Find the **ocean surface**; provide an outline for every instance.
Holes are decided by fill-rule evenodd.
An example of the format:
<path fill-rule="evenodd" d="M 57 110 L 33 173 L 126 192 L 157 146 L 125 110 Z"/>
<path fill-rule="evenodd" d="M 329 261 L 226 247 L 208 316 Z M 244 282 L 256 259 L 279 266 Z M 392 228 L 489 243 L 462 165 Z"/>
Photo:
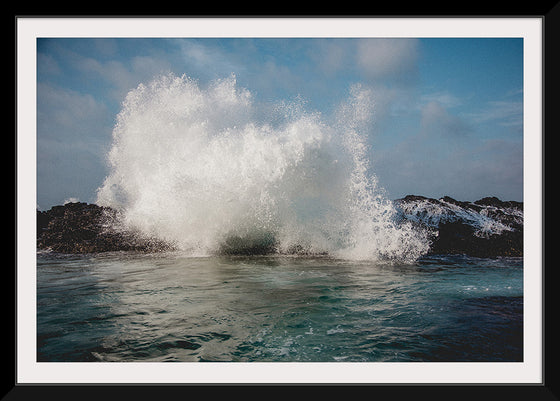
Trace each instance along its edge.
<path fill-rule="evenodd" d="M 155 254 L 114 253 L 78 256 L 41 253 L 37 254 L 37 361 L 95 362 L 100 361 L 263 362 L 337 362 L 523 361 L 523 258 L 482 259 L 463 256 L 425 256 L 412 263 L 363 262 L 325 257 L 281 256 L 216 256 L 196 257 L 174 252 Z"/>

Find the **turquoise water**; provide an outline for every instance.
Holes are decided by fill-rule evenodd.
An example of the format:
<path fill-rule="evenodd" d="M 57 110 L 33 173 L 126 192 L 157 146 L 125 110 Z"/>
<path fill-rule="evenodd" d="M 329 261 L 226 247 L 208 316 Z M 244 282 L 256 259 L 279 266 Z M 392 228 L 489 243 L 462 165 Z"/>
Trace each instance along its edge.
<path fill-rule="evenodd" d="M 275 361 L 357 362 L 362 361 L 523 361 L 523 262 L 521 258 L 480 259 L 461 256 L 443 256 L 425 257 L 413 264 L 386 264 L 353 262 L 322 257 L 189 257 L 176 253 L 149 255 L 117 253 L 80 256 L 37 254 L 37 361 Z"/>

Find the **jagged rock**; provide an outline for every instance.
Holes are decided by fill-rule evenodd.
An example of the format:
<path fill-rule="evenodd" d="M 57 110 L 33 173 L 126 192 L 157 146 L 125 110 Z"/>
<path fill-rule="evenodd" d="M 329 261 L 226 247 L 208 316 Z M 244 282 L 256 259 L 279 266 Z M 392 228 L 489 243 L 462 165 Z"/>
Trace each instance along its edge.
<path fill-rule="evenodd" d="M 37 211 L 37 248 L 60 253 L 92 253 L 114 251 L 128 251 L 153 252 L 172 249 L 171 245 L 157 239 L 145 237 L 137 233 L 120 229 L 117 223 L 117 212 L 110 208 L 80 202 L 66 204 L 62 206 L 55 206 L 48 211 Z"/>
<path fill-rule="evenodd" d="M 447 196 L 437 199 L 414 195 L 409 195 L 394 201 L 401 222 L 408 222 L 429 232 L 431 241 L 430 254 L 463 254 L 480 257 L 515 256 L 523 256 L 523 206 L 522 202 L 502 201 L 494 197 L 487 197 L 474 202 L 458 201 Z M 117 211 L 110 208 L 79 202 L 54 207 L 47 211 L 37 211 L 37 248 L 62 253 L 92 253 L 114 251 L 158 252 L 173 249 L 173 245 L 159 239 L 147 237 L 139 233 L 120 228 Z M 255 247 L 266 247 L 257 251 L 264 252 L 274 248 L 274 242 L 258 240 L 252 248 L 242 251 L 255 252 Z M 231 238 L 224 246 L 224 253 L 241 252 L 235 238 Z"/>
<path fill-rule="evenodd" d="M 499 208 L 515 208 L 523 210 L 523 203 L 514 201 L 502 201 L 495 197 L 486 197 L 481 199 L 474 202 L 475 205 L 493 206 Z"/>
<path fill-rule="evenodd" d="M 430 254 L 464 254 L 477 257 L 523 256 L 523 203 L 513 201 L 502 201 L 495 197 L 487 197 L 474 202 L 467 202 L 459 201 L 447 196 L 437 199 L 430 198 L 414 195 L 409 195 L 401 199 L 396 200 L 395 204 L 402 220 L 411 222 L 416 225 L 427 229 L 431 234 Z"/>

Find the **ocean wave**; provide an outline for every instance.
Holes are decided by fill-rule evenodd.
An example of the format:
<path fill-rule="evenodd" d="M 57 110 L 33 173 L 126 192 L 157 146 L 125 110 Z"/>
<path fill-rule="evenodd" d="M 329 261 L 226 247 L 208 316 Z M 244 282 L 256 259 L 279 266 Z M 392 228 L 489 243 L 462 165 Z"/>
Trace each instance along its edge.
<path fill-rule="evenodd" d="M 98 191 L 97 204 L 119 210 L 124 225 L 147 235 L 166 240 L 193 254 L 272 252 L 288 253 L 297 251 L 356 259 L 385 259 L 414 260 L 427 251 L 429 245 L 425 234 L 406 222 L 396 223 L 394 206 L 369 170 L 366 139 L 374 104 L 371 91 L 358 86 L 351 88 L 348 99 L 328 122 L 321 114 L 305 110 L 303 102 L 286 102 L 272 108 L 272 115 L 263 116 L 258 113 L 263 107 L 255 102 L 250 92 L 238 86 L 234 76 L 214 82 L 204 88 L 188 77 L 169 74 L 140 85 L 127 95 L 113 132 L 113 143 L 108 155 L 110 173 Z"/>

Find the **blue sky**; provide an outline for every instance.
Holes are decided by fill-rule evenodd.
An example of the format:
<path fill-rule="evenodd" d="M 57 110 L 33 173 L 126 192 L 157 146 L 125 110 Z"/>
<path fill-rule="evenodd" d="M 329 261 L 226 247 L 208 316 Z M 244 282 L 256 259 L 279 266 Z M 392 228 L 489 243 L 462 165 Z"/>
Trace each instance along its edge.
<path fill-rule="evenodd" d="M 523 40 L 514 38 L 408 39 L 293 38 L 279 39 L 192 39 L 166 38 L 154 39 L 37 39 L 37 204 L 42 211 L 71 199 L 94 203 L 97 189 L 108 173 L 105 156 L 111 145 L 111 135 L 121 103 L 129 91 L 162 73 L 185 74 L 203 84 L 235 74 L 239 86 L 248 89 L 257 101 L 264 103 L 302 98 L 309 110 L 318 111 L 327 116 L 347 97 L 350 86 L 358 82 L 373 90 L 375 119 L 368 137 L 371 168 L 389 198 L 394 199 L 410 194 L 438 197 L 447 195 L 459 200 L 475 200 L 487 196 L 496 196 L 504 200 L 523 200 Z"/>

